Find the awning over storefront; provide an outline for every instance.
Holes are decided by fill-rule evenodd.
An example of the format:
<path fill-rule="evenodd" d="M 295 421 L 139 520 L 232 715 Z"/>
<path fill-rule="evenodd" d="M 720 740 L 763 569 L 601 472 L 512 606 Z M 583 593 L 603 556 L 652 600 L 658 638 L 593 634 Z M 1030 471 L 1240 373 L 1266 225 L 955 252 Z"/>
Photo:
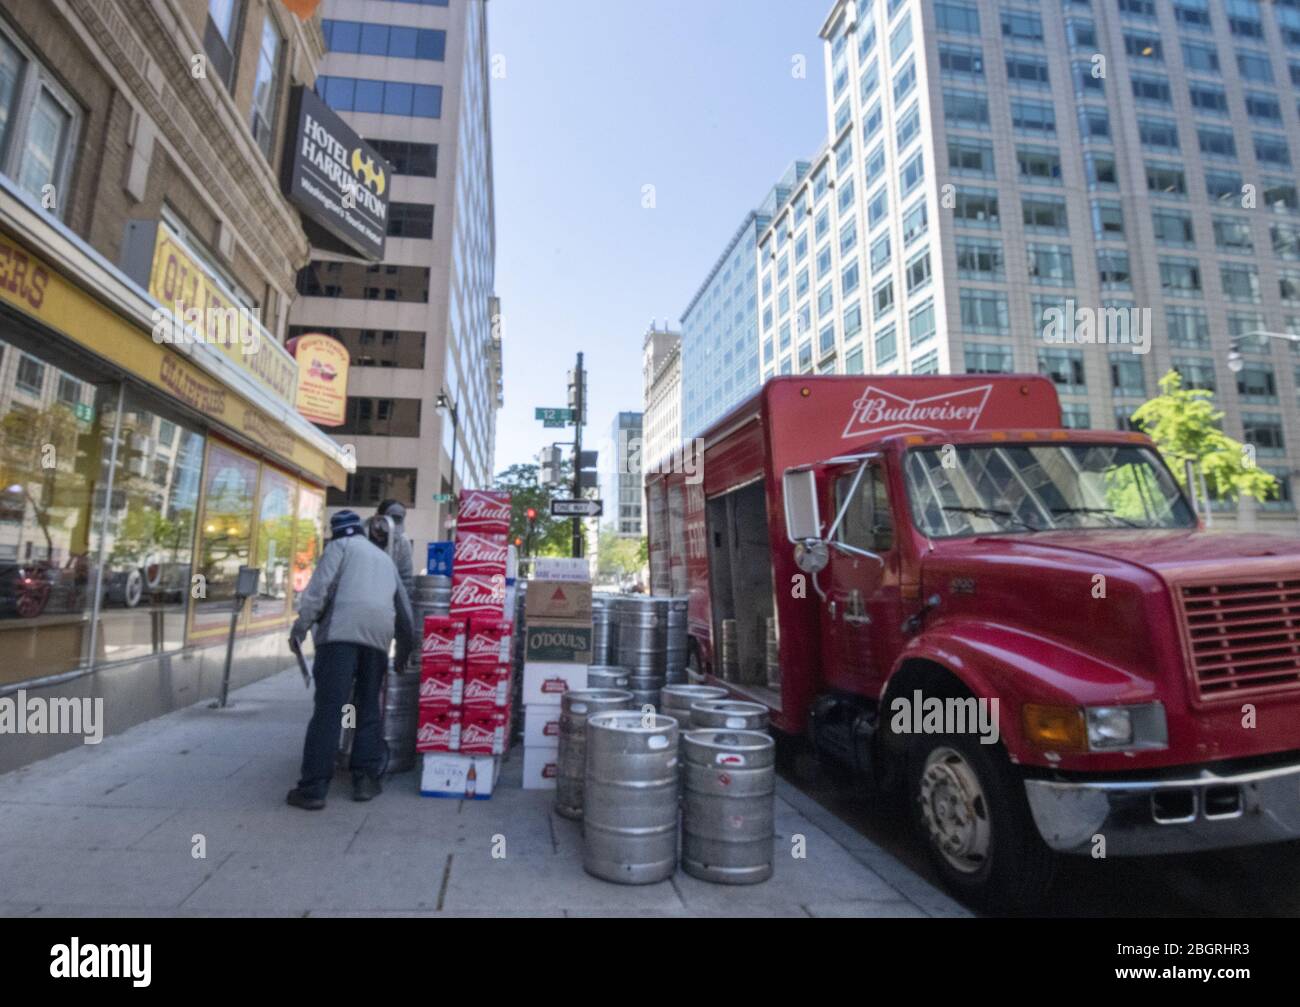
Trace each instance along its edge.
<path fill-rule="evenodd" d="M 265 373 L 212 343 L 154 341 L 160 320 L 171 321 L 171 313 L 134 281 L 66 228 L 35 208 L 4 179 L 0 177 L 0 301 L 193 411 L 220 430 L 257 448 L 293 470 L 324 485 L 343 489 L 353 462 L 347 451 L 295 412 L 292 394 L 287 400 L 275 395 Z M 270 352 L 284 352 L 277 344 Z"/>

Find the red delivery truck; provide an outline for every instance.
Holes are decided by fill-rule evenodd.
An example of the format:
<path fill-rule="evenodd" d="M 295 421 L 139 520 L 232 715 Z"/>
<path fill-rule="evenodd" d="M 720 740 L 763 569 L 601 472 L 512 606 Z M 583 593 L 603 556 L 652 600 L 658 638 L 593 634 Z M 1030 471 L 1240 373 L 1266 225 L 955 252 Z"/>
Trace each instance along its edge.
<path fill-rule="evenodd" d="M 1202 850 L 1300 838 L 1300 542 L 1269 535 L 1206 531 L 1150 439 L 1140 433 L 1064 429 L 1054 386 L 1042 376 L 781 376 L 716 424 L 671 469 L 646 477 L 652 590 L 688 596 L 692 675 L 765 705 L 780 732 L 806 734 L 819 755 L 846 764 L 887 790 L 900 791 L 939 872 L 957 894 L 994 908 L 1031 905 L 1047 886 L 1057 854 L 1121 856 Z"/>

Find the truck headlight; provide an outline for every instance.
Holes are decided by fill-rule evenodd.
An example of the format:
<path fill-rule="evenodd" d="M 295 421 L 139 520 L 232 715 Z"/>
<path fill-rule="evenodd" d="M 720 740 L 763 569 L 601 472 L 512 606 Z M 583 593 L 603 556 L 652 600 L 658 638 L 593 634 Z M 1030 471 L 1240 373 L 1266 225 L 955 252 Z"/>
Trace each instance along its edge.
<path fill-rule="evenodd" d="M 1168 747 L 1167 727 L 1163 705 L 1157 701 L 1149 704 L 1088 707 L 1084 709 L 1087 728 L 1088 748 L 1093 751 L 1141 750 Z"/>
<path fill-rule="evenodd" d="M 1164 708 L 1160 701 L 1144 704 L 1101 706 L 1079 708 L 1026 704 L 1022 712 L 1026 739 L 1038 748 L 1058 752 L 1107 752 L 1162 749 L 1168 746 L 1167 727 Z"/>

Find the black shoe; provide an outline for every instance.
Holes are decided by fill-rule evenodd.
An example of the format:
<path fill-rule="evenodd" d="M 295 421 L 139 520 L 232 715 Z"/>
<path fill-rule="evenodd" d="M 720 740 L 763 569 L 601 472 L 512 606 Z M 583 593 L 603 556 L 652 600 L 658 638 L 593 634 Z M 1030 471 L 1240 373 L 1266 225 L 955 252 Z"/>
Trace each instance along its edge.
<path fill-rule="evenodd" d="M 369 801 L 382 792 L 382 785 L 378 779 L 364 775 L 353 780 L 353 801 Z"/>
<path fill-rule="evenodd" d="M 324 798 L 310 796 L 297 787 L 287 793 L 286 803 L 304 810 L 320 810 L 324 808 L 326 803 Z"/>

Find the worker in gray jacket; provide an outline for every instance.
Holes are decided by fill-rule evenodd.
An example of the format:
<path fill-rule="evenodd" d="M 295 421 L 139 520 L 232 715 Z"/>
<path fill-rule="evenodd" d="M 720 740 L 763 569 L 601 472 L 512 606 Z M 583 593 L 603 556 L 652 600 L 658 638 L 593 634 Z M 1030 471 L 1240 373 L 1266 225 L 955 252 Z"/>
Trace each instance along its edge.
<path fill-rule="evenodd" d="M 412 546 L 405 533 L 404 524 L 406 513 L 405 507 L 398 500 L 388 499 L 378 505 L 377 514 L 388 518 L 392 523 L 388 552 L 397 568 L 401 580 L 409 598 L 414 598 L 415 588 Z M 413 653 L 419 651 L 423 633 L 423 627 L 417 624 L 414 628 Z"/>
<path fill-rule="evenodd" d="M 331 536 L 303 596 L 290 636 L 299 645 L 310 629 L 315 645 L 315 705 L 305 740 L 301 780 L 286 798 L 289 804 L 312 811 L 324 807 L 337 753 L 346 703 L 355 701 L 355 732 L 350 765 L 354 800 L 369 800 L 379 793 L 384 756 L 379 699 L 391 644 L 397 639 L 397 669 L 406 667 L 413 636 L 411 604 L 391 558 L 365 536 L 360 516 L 346 509 L 331 517 Z"/>

